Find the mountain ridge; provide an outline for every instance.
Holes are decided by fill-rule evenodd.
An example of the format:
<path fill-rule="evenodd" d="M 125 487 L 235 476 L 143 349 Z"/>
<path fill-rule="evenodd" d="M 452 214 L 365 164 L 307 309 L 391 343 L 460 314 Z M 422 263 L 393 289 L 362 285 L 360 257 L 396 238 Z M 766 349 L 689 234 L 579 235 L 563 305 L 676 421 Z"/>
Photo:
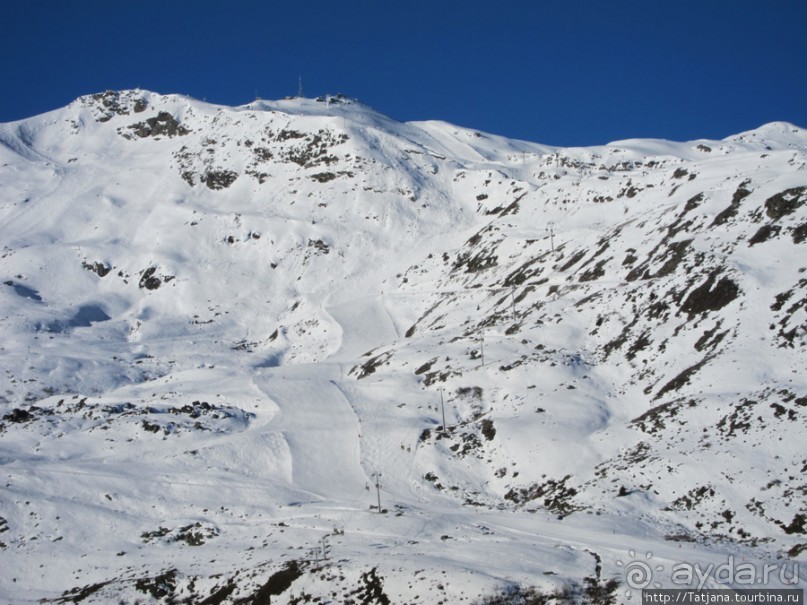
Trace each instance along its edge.
<path fill-rule="evenodd" d="M 274 573 L 300 573 L 278 594 L 287 599 L 363 590 L 366 582 L 383 584 L 393 602 L 440 598 L 471 601 L 498 583 L 530 583 L 548 590 L 591 577 L 593 551 L 598 558 L 597 582 L 622 573 L 617 563 L 632 550 L 651 549 L 669 568 L 680 545 L 693 545 L 691 556 L 713 564 L 734 553 L 761 561 L 804 558 L 804 459 L 807 285 L 804 262 L 807 130 L 777 122 L 718 141 L 677 142 L 638 139 L 569 150 L 507 139 L 439 122 L 398 123 L 343 96 L 256 102 L 232 109 L 144 91 L 110 91 L 80 98 L 62 110 L 0 126 L 1 252 L 0 325 L 4 365 L 0 405 L 0 458 L 6 477 L 0 555 L 20 584 L 3 583 L 0 594 L 12 601 L 64 598 L 103 602 L 116 592 L 132 598 L 197 602 L 206 588 L 230 603 L 255 597 Z M 58 561 L 56 573 L 41 586 L 33 563 Z M 74 577 L 94 590 L 71 592 Z M 411 573 L 431 566 L 418 586 Z M 62 523 L 56 501 L 75 521 Z M 102 524 L 120 528 L 115 536 L 104 535 Z M 322 561 L 327 540 L 334 560 Z"/>

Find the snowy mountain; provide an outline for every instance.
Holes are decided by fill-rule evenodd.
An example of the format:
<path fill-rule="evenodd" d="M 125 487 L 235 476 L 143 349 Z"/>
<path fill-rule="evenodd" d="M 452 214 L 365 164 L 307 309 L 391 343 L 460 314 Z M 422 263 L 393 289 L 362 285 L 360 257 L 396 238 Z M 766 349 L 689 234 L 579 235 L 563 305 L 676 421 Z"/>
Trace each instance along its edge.
<path fill-rule="evenodd" d="M 807 584 L 807 255 L 807 130 L 779 122 L 720 141 L 628 140 L 590 148 L 553 148 L 433 122 L 399 123 L 343 95 L 225 107 L 137 90 L 90 95 L 48 114 L 0 126 L 0 472 L 0 601 L 11 603 L 472 603 L 497 589 L 520 584 L 548 593 L 579 586 L 584 602 L 630 602 L 629 567 L 645 564 L 654 585 L 674 587 L 669 573 L 678 563 L 718 565 L 732 558 L 786 567 L 766 587 Z M 739 583 L 709 576 L 706 587 Z"/>

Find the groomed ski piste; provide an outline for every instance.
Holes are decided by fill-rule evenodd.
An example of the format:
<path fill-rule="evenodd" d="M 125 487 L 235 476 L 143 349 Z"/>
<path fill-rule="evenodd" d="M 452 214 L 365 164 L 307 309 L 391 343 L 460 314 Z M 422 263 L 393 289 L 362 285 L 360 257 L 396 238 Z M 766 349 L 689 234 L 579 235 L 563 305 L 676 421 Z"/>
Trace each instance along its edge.
<path fill-rule="evenodd" d="M 50 113 L 0 127 L 0 603 L 474 603 L 517 586 L 534 587 L 552 602 L 638 603 L 642 587 L 801 588 L 807 583 L 807 357 L 807 130 L 778 122 L 719 141 L 629 140 L 588 148 L 559 148 L 512 140 L 439 122 L 399 123 L 343 95 L 222 107 L 181 96 L 134 90 L 92 94 Z"/>

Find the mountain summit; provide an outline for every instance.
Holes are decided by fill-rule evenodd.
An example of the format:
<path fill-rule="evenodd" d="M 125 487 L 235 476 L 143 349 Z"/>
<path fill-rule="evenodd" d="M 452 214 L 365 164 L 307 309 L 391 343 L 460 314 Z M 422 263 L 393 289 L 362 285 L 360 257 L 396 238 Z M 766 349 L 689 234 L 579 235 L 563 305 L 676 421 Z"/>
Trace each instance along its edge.
<path fill-rule="evenodd" d="M 651 551 L 658 585 L 673 587 L 669 570 L 682 561 L 719 565 L 735 554 L 749 561 L 803 561 L 807 545 L 805 482 L 807 425 L 807 130 L 779 122 L 718 141 L 627 140 L 589 148 L 558 148 L 512 140 L 439 122 L 397 122 L 343 95 L 222 107 L 183 97 L 136 90 L 85 95 L 59 111 L 0 126 L 0 468 L 5 486 L 0 495 L 0 599 L 9 602 L 160 602 L 215 603 L 330 602 L 350 603 L 473 602 L 496 586 L 532 585 L 549 596 L 574 587 L 618 601 L 630 591 L 622 559 Z"/>

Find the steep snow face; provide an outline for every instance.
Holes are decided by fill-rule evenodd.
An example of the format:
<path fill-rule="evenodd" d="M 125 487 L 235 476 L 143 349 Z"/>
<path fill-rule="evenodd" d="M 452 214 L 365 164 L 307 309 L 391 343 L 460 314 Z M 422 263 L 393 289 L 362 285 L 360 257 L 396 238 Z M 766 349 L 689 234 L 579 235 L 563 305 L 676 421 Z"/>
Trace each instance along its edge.
<path fill-rule="evenodd" d="M 573 581 L 629 594 L 622 562 L 633 552 L 652 552 L 657 565 L 669 570 L 679 561 L 718 565 L 734 554 L 756 562 L 803 560 L 806 549 L 807 285 L 807 130 L 779 122 L 720 141 L 629 140 L 591 148 L 560 149 L 505 139 L 439 122 L 399 123 L 343 96 L 252 103 L 235 109 L 140 90 L 89 95 L 56 112 L 0 126 L 0 459 L 4 488 L 0 494 L 0 600 L 250 602 L 272 596 L 290 603 L 318 597 L 339 602 L 470 602 L 495 586 L 526 582 L 549 592 Z"/>

